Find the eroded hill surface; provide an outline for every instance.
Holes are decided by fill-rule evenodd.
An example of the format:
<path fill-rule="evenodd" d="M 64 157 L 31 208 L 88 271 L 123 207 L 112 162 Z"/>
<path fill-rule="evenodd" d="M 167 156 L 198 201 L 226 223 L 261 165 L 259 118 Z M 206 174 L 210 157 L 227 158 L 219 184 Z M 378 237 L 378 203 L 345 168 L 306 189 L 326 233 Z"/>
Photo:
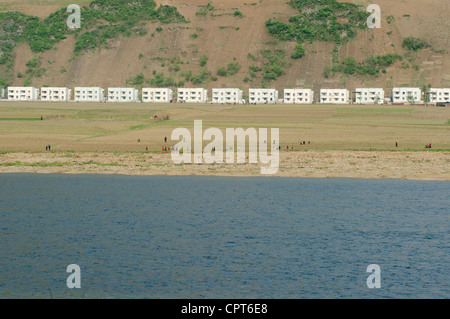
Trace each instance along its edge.
<path fill-rule="evenodd" d="M 287 87 L 302 87 L 316 89 L 346 87 L 351 90 L 359 86 L 391 88 L 395 86 L 450 87 L 450 57 L 448 51 L 450 36 L 450 2 L 446 0 L 380 0 L 375 3 L 381 7 L 381 29 L 358 28 L 356 36 L 348 42 L 339 44 L 321 41 L 303 41 L 304 55 L 297 59 L 291 59 L 299 39 L 285 41 L 270 34 L 265 24 L 269 20 L 288 23 L 291 17 L 299 15 L 299 10 L 283 0 L 250 0 L 246 2 L 235 0 L 157 0 L 155 9 L 164 6 L 174 7 L 188 22 L 165 23 L 159 20 L 149 21 L 140 21 L 134 26 L 141 31 L 127 35 L 119 35 L 108 39 L 105 46 L 84 51 L 80 54 L 74 54 L 79 35 L 69 34 L 50 49 L 42 52 L 33 52 L 28 43 L 22 42 L 14 49 L 14 63 L 7 68 L 4 64 L 0 68 L 2 79 L 11 85 L 23 85 L 28 78 L 27 85 L 40 86 L 132 86 L 239 87 L 245 90 L 251 87 L 267 86 L 281 90 Z M 20 1 L 2 0 L 0 4 L 3 11 L 16 10 L 42 19 L 73 2 L 88 7 L 90 1 L 41 1 L 39 5 L 34 1 Z M 371 63 L 365 60 L 396 53 L 403 58 L 389 65 L 373 66 L 378 71 L 373 74 L 360 74 L 350 71 L 344 72 L 347 63 Z M 403 48 L 403 40 L 409 37 L 425 40 L 430 45 L 416 51 Z M 352 2 L 363 12 L 371 2 L 363 0 L 341 1 Z M 30 66 L 29 60 L 39 61 L 33 70 Z M 268 71 L 274 72 L 275 76 L 265 76 Z M 325 4 L 328 0 L 315 1 Z M 340 18 L 339 23 L 347 22 Z"/>

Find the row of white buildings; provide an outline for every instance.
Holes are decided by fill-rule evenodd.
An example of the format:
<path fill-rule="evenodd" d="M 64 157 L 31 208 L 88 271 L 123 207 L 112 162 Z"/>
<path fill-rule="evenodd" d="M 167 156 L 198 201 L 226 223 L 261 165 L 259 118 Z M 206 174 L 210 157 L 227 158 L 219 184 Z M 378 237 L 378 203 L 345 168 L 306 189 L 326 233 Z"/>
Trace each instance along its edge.
<path fill-rule="evenodd" d="M 408 103 L 424 103 L 424 94 L 420 88 L 412 88 L 402 87 L 394 88 L 390 99 L 385 98 L 384 90 L 380 88 L 357 88 L 353 93 L 346 89 L 321 89 L 318 100 L 314 100 L 314 91 L 310 89 L 285 89 L 283 99 L 279 98 L 278 90 L 262 88 L 249 89 L 248 101 L 244 100 L 243 90 L 236 88 L 213 88 L 210 100 L 208 94 L 208 90 L 203 88 L 177 88 L 176 103 L 202 103 L 243 104 L 247 102 L 251 104 L 275 104 L 279 103 L 292 104 L 311 104 L 317 102 L 323 104 L 382 104 L 391 102 L 395 104 Z M 105 90 L 100 87 L 75 87 L 73 96 L 71 89 L 63 87 L 44 87 L 40 89 L 32 87 L 10 87 L 2 91 L 3 98 L 13 101 L 49 101 L 62 102 L 66 101 L 87 102 L 158 102 L 165 103 L 174 102 L 174 91 L 169 88 L 143 88 L 141 97 L 138 90 L 133 88 L 109 88 L 106 95 Z M 450 103 L 450 88 L 431 88 L 428 93 L 428 101 L 432 103 Z"/>
<path fill-rule="evenodd" d="M 351 98 L 350 92 L 345 89 L 325 89 L 320 91 L 320 103 L 331 104 L 348 104 L 352 102 L 356 104 L 382 104 L 391 102 L 394 104 L 423 103 L 425 99 L 424 94 L 420 88 L 399 87 L 401 88 L 393 88 L 392 91 L 391 98 L 385 98 L 385 91 L 381 88 L 357 88 L 353 94 L 353 98 Z M 450 103 L 450 88 L 431 88 L 428 93 L 428 102 L 435 103 Z"/>

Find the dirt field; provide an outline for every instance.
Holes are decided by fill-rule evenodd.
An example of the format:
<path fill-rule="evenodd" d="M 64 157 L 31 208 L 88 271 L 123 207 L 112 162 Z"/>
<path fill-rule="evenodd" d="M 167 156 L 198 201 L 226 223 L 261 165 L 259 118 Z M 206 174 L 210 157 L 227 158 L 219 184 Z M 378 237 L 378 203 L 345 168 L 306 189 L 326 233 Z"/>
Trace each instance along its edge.
<path fill-rule="evenodd" d="M 171 141 L 172 131 L 176 128 L 186 128 L 193 132 L 194 120 L 203 120 L 203 131 L 210 127 L 221 128 L 225 135 L 225 128 L 279 128 L 281 152 L 279 176 L 347 177 L 408 178 L 450 180 L 450 108 L 417 106 L 358 106 L 306 105 L 240 106 L 168 104 L 164 105 L 138 103 L 134 104 L 94 103 L 34 103 L 1 102 L 0 110 L 0 171 L 79 172 L 103 172 L 129 174 L 205 174 L 228 175 L 259 175 L 259 165 L 253 164 L 237 165 L 175 165 L 170 158 L 170 152 L 162 152 L 162 147 L 173 147 L 178 141 Z M 169 115 L 169 120 L 161 121 L 153 119 L 156 114 L 159 118 Z M 45 151 L 46 145 L 52 145 L 51 152 Z M 432 143 L 432 148 L 427 150 L 424 146 Z M 204 141 L 203 148 L 210 142 Z M 164 143 L 164 136 L 169 140 Z M 304 140 L 307 145 L 300 145 Z"/>
<path fill-rule="evenodd" d="M 174 164 L 169 153 L 133 152 L 51 152 L 34 153 L 0 153 L 0 173 L 25 173 L 104 174 L 145 175 L 203 175 L 226 176 L 261 176 L 261 167 L 266 165 L 244 163 L 240 164 Z M 450 152 L 365 151 L 282 151 L 280 155 L 280 165 L 277 173 L 263 176 L 326 178 L 338 177 L 353 178 L 394 179 L 450 181 Z"/>

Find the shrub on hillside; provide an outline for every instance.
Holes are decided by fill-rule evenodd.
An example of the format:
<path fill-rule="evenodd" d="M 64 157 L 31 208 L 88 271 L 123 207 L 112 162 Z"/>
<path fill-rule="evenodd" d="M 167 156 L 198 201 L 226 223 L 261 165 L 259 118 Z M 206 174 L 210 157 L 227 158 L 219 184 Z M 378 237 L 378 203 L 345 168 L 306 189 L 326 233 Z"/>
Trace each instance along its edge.
<path fill-rule="evenodd" d="M 227 66 L 227 73 L 230 75 L 236 74 L 241 68 L 241 66 L 238 62 L 234 63 L 233 62 L 229 62 Z"/>
<path fill-rule="evenodd" d="M 222 76 L 227 76 L 228 74 L 227 69 L 226 71 L 225 67 L 220 67 L 222 68 L 218 68 L 217 73 L 217 75 Z"/>
<path fill-rule="evenodd" d="M 431 47 L 431 45 L 425 40 L 412 37 L 408 37 L 403 40 L 402 47 L 406 49 L 412 51 L 416 51 L 425 48 Z"/>
<path fill-rule="evenodd" d="M 199 60 L 199 62 L 201 66 L 205 66 L 208 60 L 208 57 L 206 55 L 202 55 Z"/>
<path fill-rule="evenodd" d="M 305 50 L 302 44 L 301 45 L 300 43 L 296 45 L 295 50 L 291 55 L 291 58 L 296 59 L 298 59 L 304 56 L 305 54 Z"/>

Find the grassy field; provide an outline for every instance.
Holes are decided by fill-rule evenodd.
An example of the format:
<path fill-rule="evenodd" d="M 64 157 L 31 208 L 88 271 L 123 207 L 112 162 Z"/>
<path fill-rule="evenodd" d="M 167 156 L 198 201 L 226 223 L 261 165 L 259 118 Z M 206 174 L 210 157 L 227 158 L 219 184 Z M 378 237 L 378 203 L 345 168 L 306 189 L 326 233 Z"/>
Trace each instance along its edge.
<path fill-rule="evenodd" d="M 224 106 L 220 105 L 156 104 L 73 103 L 11 102 L 0 102 L 0 152 L 45 151 L 45 146 L 51 144 L 53 150 L 68 151 L 144 151 L 147 147 L 149 151 L 159 151 L 163 145 L 170 146 L 176 143 L 170 141 L 171 132 L 178 127 L 188 128 L 192 131 L 194 120 L 203 120 L 203 130 L 209 127 L 226 128 L 279 128 L 282 150 L 293 145 L 295 150 L 395 150 L 424 151 L 424 144 L 432 144 L 432 150 L 450 150 L 450 108 L 415 106 L 372 106 L 350 105 L 343 106 L 321 105 Z M 154 120 L 156 114 L 159 118 L 169 115 L 169 120 Z M 299 141 L 306 141 L 306 145 L 300 147 Z M 164 144 L 165 135 L 168 139 L 168 143 Z M 399 146 L 395 147 L 397 141 Z"/>

